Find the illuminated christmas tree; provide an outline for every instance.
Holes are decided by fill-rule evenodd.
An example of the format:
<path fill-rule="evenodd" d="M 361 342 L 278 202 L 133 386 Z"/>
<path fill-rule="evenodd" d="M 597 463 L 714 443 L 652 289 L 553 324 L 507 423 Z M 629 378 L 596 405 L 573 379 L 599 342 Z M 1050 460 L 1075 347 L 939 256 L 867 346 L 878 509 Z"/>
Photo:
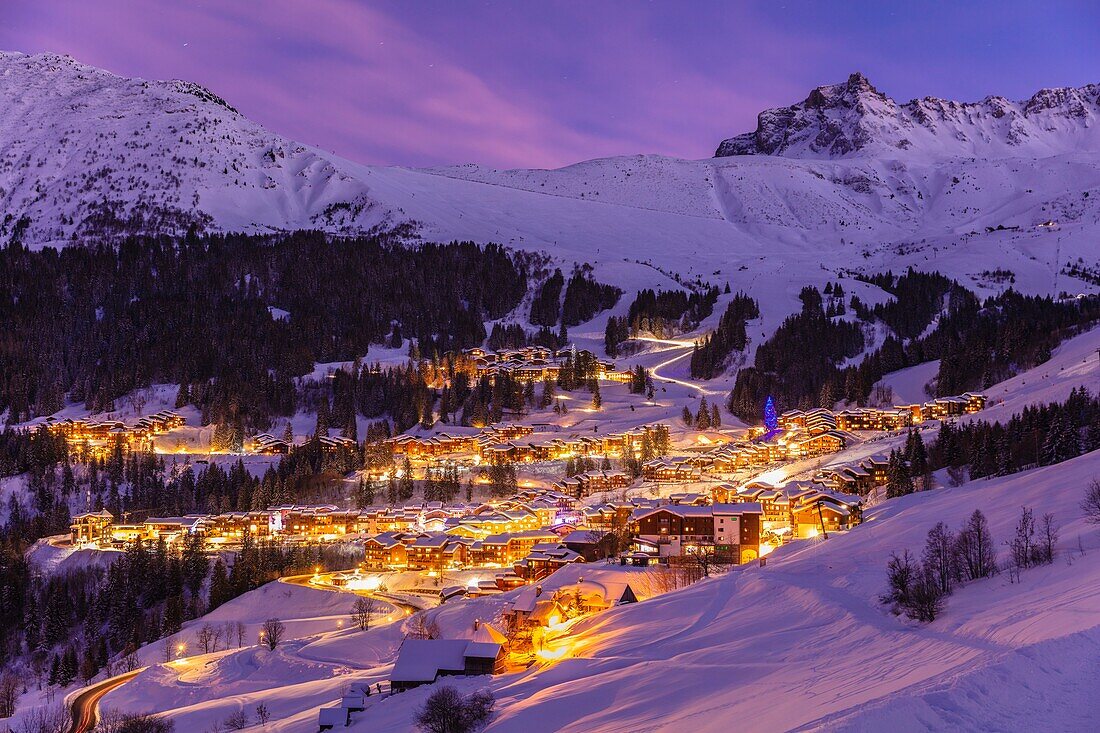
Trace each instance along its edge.
<path fill-rule="evenodd" d="M 778 429 L 778 419 L 773 399 L 770 395 L 766 401 L 764 408 L 764 424 L 768 431 L 768 433 Z"/>

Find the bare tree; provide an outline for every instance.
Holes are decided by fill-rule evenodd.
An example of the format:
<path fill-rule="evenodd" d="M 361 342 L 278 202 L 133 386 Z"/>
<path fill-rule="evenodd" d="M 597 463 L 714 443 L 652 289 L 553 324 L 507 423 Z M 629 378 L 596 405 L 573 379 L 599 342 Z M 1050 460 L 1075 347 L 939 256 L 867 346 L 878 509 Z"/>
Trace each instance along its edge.
<path fill-rule="evenodd" d="M 714 547 L 708 546 L 702 546 L 691 552 L 686 555 L 692 565 L 698 568 L 703 578 L 709 578 L 712 572 L 716 572 L 726 568 L 732 564 L 732 559 L 727 554 L 716 551 Z"/>
<path fill-rule="evenodd" d="M 956 543 L 953 534 L 944 522 L 938 522 L 928 533 L 925 547 L 922 554 L 922 566 L 926 573 L 935 581 L 941 592 L 945 596 L 951 593 L 957 565 L 954 559 L 953 551 Z"/>
<path fill-rule="evenodd" d="M 237 640 L 237 645 L 239 649 L 243 646 L 245 637 L 246 637 L 247 627 L 245 623 L 238 620 L 235 624 L 235 629 Z"/>
<path fill-rule="evenodd" d="M 1029 568 L 1032 563 L 1034 551 L 1035 523 L 1033 512 L 1029 507 L 1022 507 L 1021 515 L 1016 527 L 1015 534 L 1009 545 L 1011 552 L 1011 564 L 1017 570 Z"/>
<path fill-rule="evenodd" d="M 54 704 L 39 706 L 30 709 L 23 715 L 21 724 L 18 729 L 13 728 L 11 733 L 65 733 L 70 725 L 70 717 L 68 709 L 62 701 Z"/>
<path fill-rule="evenodd" d="M 1043 563 L 1053 563 L 1057 552 L 1056 547 L 1059 536 L 1059 530 L 1054 521 L 1054 515 L 1050 513 L 1043 514 L 1038 531 L 1038 541 L 1035 550 L 1036 561 Z"/>
<path fill-rule="evenodd" d="M 14 715 L 17 701 L 21 690 L 21 684 L 19 678 L 12 672 L 5 671 L 0 677 L 0 718 L 9 718 Z"/>
<path fill-rule="evenodd" d="M 208 623 L 204 623 L 197 635 L 197 641 L 204 654 L 211 653 L 212 647 L 216 648 L 216 639 L 214 627 Z"/>
<path fill-rule="evenodd" d="M 138 669 L 140 665 L 140 662 L 135 651 L 131 650 L 121 659 L 120 666 L 124 672 L 132 672 Z"/>
<path fill-rule="evenodd" d="M 430 695 L 417 713 L 415 720 L 418 727 L 426 733 L 471 733 L 479 729 L 487 723 L 492 714 L 495 700 L 490 691 L 483 690 L 464 697 L 454 687 L 447 685 L 436 690 Z"/>
<path fill-rule="evenodd" d="M 270 719 L 270 712 L 264 701 L 257 704 L 255 709 L 257 718 L 263 728 L 267 723 Z"/>
<path fill-rule="evenodd" d="M 246 713 L 242 710 L 238 710 L 227 717 L 224 722 L 226 728 L 229 730 L 239 731 L 249 726 L 249 719 Z"/>
<path fill-rule="evenodd" d="M 439 638 L 441 633 L 439 628 L 434 619 L 429 618 L 427 612 L 421 611 L 411 617 L 406 628 L 406 638 L 417 639 L 435 639 Z"/>
<path fill-rule="evenodd" d="M 174 723 L 169 719 L 153 714 L 123 714 L 114 733 L 174 733 Z"/>
<path fill-rule="evenodd" d="M 899 614 L 903 608 L 908 607 L 913 587 L 917 580 L 920 570 L 910 551 L 906 549 L 899 555 L 892 553 L 887 565 L 888 592 L 879 598 L 885 604 L 890 604 L 894 613 Z"/>
<path fill-rule="evenodd" d="M 216 626 L 212 627 L 212 647 L 211 651 L 216 652 L 218 649 L 219 642 L 221 641 L 223 628 Z"/>
<path fill-rule="evenodd" d="M 1096 524 L 1100 524 L 1100 480 L 1095 479 L 1090 482 L 1085 497 L 1082 502 L 1081 507 L 1085 514 L 1086 521 Z"/>
<path fill-rule="evenodd" d="M 230 621 L 226 621 L 223 626 L 223 630 L 222 634 L 225 641 L 225 649 L 228 650 L 236 633 L 236 627 L 234 622 Z"/>
<path fill-rule="evenodd" d="M 372 617 L 379 609 L 379 603 L 377 599 L 372 596 L 361 596 L 356 599 L 352 606 L 350 614 L 353 621 L 360 631 L 369 629 Z"/>
<path fill-rule="evenodd" d="M 996 571 L 996 554 L 987 518 L 976 508 L 957 536 L 955 554 L 961 577 L 965 580 L 972 580 L 992 576 Z"/>
<path fill-rule="evenodd" d="M 931 623 L 943 611 L 945 595 L 938 580 L 932 572 L 926 570 L 921 572 L 916 581 L 911 588 L 908 601 L 905 606 L 907 617 L 925 623 Z"/>
<path fill-rule="evenodd" d="M 260 633 L 260 637 L 261 643 L 266 644 L 271 651 L 275 650 L 285 635 L 285 625 L 277 618 L 273 617 L 266 620 L 263 624 Z"/>

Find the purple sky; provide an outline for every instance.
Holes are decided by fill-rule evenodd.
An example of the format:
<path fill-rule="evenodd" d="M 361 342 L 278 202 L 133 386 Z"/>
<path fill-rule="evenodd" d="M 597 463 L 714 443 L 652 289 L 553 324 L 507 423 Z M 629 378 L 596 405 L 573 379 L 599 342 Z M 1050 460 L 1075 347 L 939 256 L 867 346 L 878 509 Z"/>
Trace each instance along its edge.
<path fill-rule="evenodd" d="M 210 87 L 251 118 L 280 133 L 362 162 L 431 165 L 471 162 L 507 167 L 552 167 L 600 156 L 646 152 L 696 158 L 709 156 L 722 138 L 754 128 L 758 110 L 800 101 L 813 86 L 840 81 L 855 69 L 864 72 L 879 89 L 901 100 L 930 95 L 975 100 L 992 93 L 1022 99 L 1042 87 L 1100 82 L 1100 3 L 1001 0 L 956 2 L 710 2 L 704 1 L 448 2 L 317 0 L 0 0 L 0 49 L 62 52 L 122 75 L 193 80 Z"/>

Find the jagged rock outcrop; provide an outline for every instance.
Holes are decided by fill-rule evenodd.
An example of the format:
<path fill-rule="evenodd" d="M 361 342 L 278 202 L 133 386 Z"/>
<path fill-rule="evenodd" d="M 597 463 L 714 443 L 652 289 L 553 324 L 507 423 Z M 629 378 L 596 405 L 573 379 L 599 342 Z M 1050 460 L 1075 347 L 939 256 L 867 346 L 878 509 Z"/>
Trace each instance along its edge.
<path fill-rule="evenodd" d="M 760 113 L 756 130 L 724 140 L 717 148 L 716 157 L 740 155 L 772 155 L 809 158 L 831 158 L 862 154 L 889 155 L 906 151 L 935 157 L 954 156 L 1050 155 L 1087 148 L 1097 149 L 1100 138 L 1100 85 L 1040 90 L 1028 100 L 1016 103 L 995 95 L 971 104 L 928 97 L 900 104 L 876 89 L 864 75 L 855 72 L 845 83 L 818 87 L 801 103 Z"/>

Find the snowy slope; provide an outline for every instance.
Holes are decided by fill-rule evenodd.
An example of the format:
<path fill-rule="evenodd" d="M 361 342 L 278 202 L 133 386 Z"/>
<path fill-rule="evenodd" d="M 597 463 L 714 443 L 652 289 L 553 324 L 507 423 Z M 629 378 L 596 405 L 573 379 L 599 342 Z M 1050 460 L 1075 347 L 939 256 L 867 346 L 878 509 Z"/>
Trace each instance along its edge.
<path fill-rule="evenodd" d="M 164 82 L 122 78 L 62 56 L 50 54 L 28 55 L 0 52 L 0 210 L 4 211 L 0 235 L 9 236 L 22 216 L 31 220 L 23 241 L 36 244 L 132 233 L 183 233 L 190 227 L 262 231 L 287 228 L 365 229 L 388 220 L 371 200 L 363 183 L 340 172 L 325 156 L 269 132 L 241 115 L 227 102 L 202 87 L 183 81 Z"/>
<path fill-rule="evenodd" d="M 773 553 L 766 568 L 750 568 L 592 618 L 575 631 L 576 655 L 551 667 L 487 681 L 498 697 L 500 713 L 487 730 L 496 732 L 553 730 L 571 733 L 614 731 L 729 731 L 731 720 L 746 731 L 837 730 L 1094 730 L 1098 720 L 1091 689 L 1100 634 L 1100 533 L 1081 519 L 1078 505 L 1084 485 L 1100 471 L 1100 455 L 1090 454 L 1058 467 L 911 496 L 875 507 L 860 530 L 819 543 L 796 543 Z M 941 519 L 957 527 L 975 507 L 988 514 L 996 541 L 1008 537 L 1022 503 L 1054 513 L 1063 528 L 1063 555 L 1054 565 L 1026 571 L 1020 584 L 1010 584 L 1006 575 L 962 587 L 949 599 L 946 613 L 932 625 L 918 626 L 890 615 L 874 600 L 884 589 L 884 567 L 888 552 L 908 547 L 919 552 L 927 529 Z M 387 699 L 354 729 L 404 731 L 421 697 Z M 1087 553 L 1078 554 L 1078 537 Z"/>
<path fill-rule="evenodd" d="M 1084 522 L 1078 505 L 1085 485 L 1100 472 L 1100 454 L 1092 453 L 1055 467 L 903 497 L 872 508 L 863 527 L 825 541 L 793 543 L 770 554 L 767 568 L 751 567 L 579 621 L 570 629 L 571 657 L 514 674 L 447 681 L 465 691 L 489 687 L 499 702 L 489 732 L 642 733 L 679 730 L 725 733 L 733 722 L 744 731 L 950 731 L 1095 730 L 1098 719 L 1093 690 L 1100 644 L 1100 529 Z M 401 635 L 400 623 L 365 632 L 333 631 L 290 642 L 275 655 L 251 648 L 198 658 L 178 669 L 154 667 L 104 700 L 108 708 L 163 711 L 186 728 L 205 729 L 237 710 L 251 711 L 260 701 L 279 711 L 272 731 L 298 733 L 316 730 L 316 708 L 334 701 L 350 681 L 384 681 Z M 875 600 L 884 589 L 886 556 L 905 547 L 918 552 L 928 529 L 941 519 L 955 528 L 977 507 L 988 515 L 997 545 L 1010 535 L 1021 505 L 1054 514 L 1061 529 L 1060 555 L 1055 564 L 1026 570 L 1019 584 L 1002 575 L 958 588 L 938 621 L 922 626 L 891 615 Z M 375 702 L 353 720 L 352 731 L 408 731 L 430 687 Z M 468 638 L 473 619 L 493 619 L 507 600 L 499 596 L 445 605 L 435 614 L 448 637 Z M 289 617 L 312 615 L 297 597 L 280 606 Z M 597 579 L 603 568 L 576 566 L 561 574 Z M 238 601 L 251 609 L 261 597 L 251 593 Z"/>
<path fill-rule="evenodd" d="M 423 240 L 469 239 L 549 252 L 563 262 L 591 261 L 600 276 L 627 289 L 667 286 L 669 273 L 745 289 L 761 300 L 768 323 L 795 309 L 798 287 L 835 278 L 838 269 L 938 268 L 989 295 L 1008 286 L 981 275 L 994 267 L 1013 271 L 1018 290 L 1045 293 L 1092 291 L 1095 286 L 1058 273 L 1070 261 L 1100 267 L 1094 239 L 1100 220 L 1100 140 L 1096 132 L 1096 89 L 1046 90 L 1025 103 L 1006 103 L 1001 118 L 993 99 L 974 105 L 925 101 L 898 106 L 858 80 L 821 90 L 832 112 L 854 103 L 870 137 L 860 154 L 839 158 L 799 157 L 801 148 L 775 148 L 780 155 L 744 155 L 695 161 L 643 155 L 593 160 L 555 170 L 494 170 L 474 165 L 422 170 L 360 165 L 280 137 L 247 120 L 214 94 L 193 84 L 121 78 L 61 56 L 0 53 L 0 206 L 9 216 L 0 237 L 10 236 L 21 216 L 31 221 L 23 240 L 38 245 L 137 231 L 185 231 L 191 224 L 211 230 L 267 231 L 306 227 L 343 233 L 408 223 Z M 912 105 L 949 109 L 952 122 L 919 123 L 908 147 L 895 145 L 896 116 L 920 117 Z M 1012 145 L 998 126 L 1018 117 L 1027 121 L 1027 135 Z M 989 144 L 970 148 L 956 146 L 960 135 Z M 1037 228 L 1049 219 L 1059 223 L 1054 229 Z"/>

